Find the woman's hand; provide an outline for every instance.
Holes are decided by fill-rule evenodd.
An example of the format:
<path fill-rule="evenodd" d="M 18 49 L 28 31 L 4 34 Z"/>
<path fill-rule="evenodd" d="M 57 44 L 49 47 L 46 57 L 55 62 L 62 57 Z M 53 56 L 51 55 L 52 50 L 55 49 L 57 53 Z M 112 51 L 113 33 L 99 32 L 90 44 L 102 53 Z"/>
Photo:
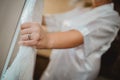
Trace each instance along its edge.
<path fill-rule="evenodd" d="M 47 48 L 48 46 L 48 39 L 47 32 L 43 30 L 42 25 L 41 27 L 39 23 L 31 22 L 27 22 L 29 23 L 25 23 L 21 25 L 21 35 L 19 43 L 21 45 L 29 46 L 39 48 Z"/>
<path fill-rule="evenodd" d="M 75 30 L 70 30 L 65 32 L 61 32 L 47 33 L 42 27 L 39 23 L 31 22 L 29 23 L 24 23 L 21 27 L 21 35 L 20 39 L 19 44 L 27 46 L 37 47 L 35 48 L 40 49 L 60 49 L 71 48 L 81 45 L 83 42 L 83 36 L 79 31 Z"/>

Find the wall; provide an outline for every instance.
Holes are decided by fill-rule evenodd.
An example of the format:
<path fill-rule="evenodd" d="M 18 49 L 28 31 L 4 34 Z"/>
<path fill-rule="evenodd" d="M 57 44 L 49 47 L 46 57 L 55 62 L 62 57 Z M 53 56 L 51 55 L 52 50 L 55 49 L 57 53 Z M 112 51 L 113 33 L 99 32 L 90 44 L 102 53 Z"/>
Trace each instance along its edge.
<path fill-rule="evenodd" d="M 65 12 L 70 10 L 74 8 L 76 6 L 70 6 L 69 3 L 70 0 L 44 0 L 45 5 L 44 6 L 44 13 L 48 13 L 52 14 Z"/>
<path fill-rule="evenodd" d="M 10 46 L 10 43 L 12 39 L 14 32 L 16 28 L 17 23 L 22 9 L 23 7 L 24 1 L 26 0 L 0 0 L 0 76 L 7 56 L 8 55 L 8 51 Z"/>

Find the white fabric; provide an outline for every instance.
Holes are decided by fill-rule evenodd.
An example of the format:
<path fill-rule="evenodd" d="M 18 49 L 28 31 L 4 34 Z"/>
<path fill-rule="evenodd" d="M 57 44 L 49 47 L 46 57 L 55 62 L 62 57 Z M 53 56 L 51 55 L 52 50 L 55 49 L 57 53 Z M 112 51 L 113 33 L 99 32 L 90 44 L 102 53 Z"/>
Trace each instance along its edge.
<path fill-rule="evenodd" d="M 120 18 L 118 14 L 113 9 L 113 4 L 107 4 L 94 9 L 90 11 L 83 14 L 78 15 L 73 18 L 67 19 L 63 21 L 63 25 L 58 25 L 63 27 L 60 29 L 63 31 L 67 31 L 73 29 L 80 31 L 83 35 L 84 39 L 84 43 L 81 45 L 77 47 L 68 49 L 56 49 L 52 51 L 52 56 L 51 54 L 50 62 L 46 70 L 41 79 L 42 80 L 95 80 L 96 77 L 99 71 L 100 65 L 100 61 L 102 54 L 106 51 L 107 51 L 110 46 L 111 43 L 114 39 L 115 38 L 120 27 Z M 57 22 L 57 19 L 56 20 Z"/>
<path fill-rule="evenodd" d="M 45 18 L 46 22 L 47 28 L 49 32 L 54 32 L 61 31 L 62 26 L 61 26 L 64 20 L 74 18 L 74 17 L 79 15 L 91 9 L 89 8 L 84 9 L 80 7 L 76 7 L 76 8 L 68 12 L 59 14 L 48 14 L 44 15 L 47 17 Z"/>
<path fill-rule="evenodd" d="M 4 76 L 4 79 L 2 80 L 33 80 L 33 75 L 34 65 L 36 57 L 36 54 L 35 49 L 34 49 L 30 47 L 21 46 L 17 55 L 17 56 L 11 66 L 9 67 Z"/>
<path fill-rule="evenodd" d="M 4 77 L 2 77 L 2 80 L 33 80 L 33 75 L 35 62 L 36 56 L 36 49 L 32 48 L 33 47 L 24 46 L 20 46 L 19 52 L 18 52 L 17 56 L 13 62 L 4 75 Z M 25 23 L 23 22 L 28 22 L 35 21 L 39 23 L 41 23 L 42 17 L 43 4 L 43 0 L 35 1 L 37 0 L 27 0 L 27 1 L 23 10 L 23 11 L 19 24 L 17 29 L 20 30 L 20 24 Z M 18 31 L 15 34 L 20 32 Z"/>

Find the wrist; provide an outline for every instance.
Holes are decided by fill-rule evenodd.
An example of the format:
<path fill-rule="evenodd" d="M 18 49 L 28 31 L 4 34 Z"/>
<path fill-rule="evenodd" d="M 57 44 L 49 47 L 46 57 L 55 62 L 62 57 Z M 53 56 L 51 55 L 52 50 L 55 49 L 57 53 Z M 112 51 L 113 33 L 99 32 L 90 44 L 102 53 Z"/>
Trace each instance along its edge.
<path fill-rule="evenodd" d="M 52 34 L 51 33 L 47 33 L 47 47 L 48 49 L 52 49 L 53 47 L 54 40 L 52 38 Z"/>

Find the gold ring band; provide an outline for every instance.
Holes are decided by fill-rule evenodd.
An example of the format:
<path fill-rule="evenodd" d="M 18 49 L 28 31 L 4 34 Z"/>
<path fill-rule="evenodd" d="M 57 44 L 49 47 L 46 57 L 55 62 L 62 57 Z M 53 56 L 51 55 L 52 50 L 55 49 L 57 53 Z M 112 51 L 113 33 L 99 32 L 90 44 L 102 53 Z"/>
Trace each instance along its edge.
<path fill-rule="evenodd" d="M 28 40 L 31 40 L 31 34 L 28 34 Z"/>

